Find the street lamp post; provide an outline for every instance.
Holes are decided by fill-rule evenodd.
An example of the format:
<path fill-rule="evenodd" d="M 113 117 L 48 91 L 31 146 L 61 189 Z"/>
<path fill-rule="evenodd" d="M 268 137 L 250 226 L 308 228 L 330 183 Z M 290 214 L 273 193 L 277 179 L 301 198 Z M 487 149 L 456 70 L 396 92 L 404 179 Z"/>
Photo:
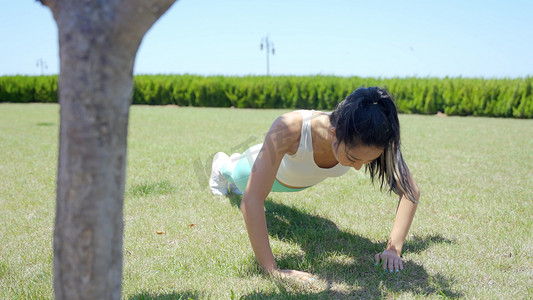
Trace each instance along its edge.
<path fill-rule="evenodd" d="M 41 75 L 44 75 L 44 69 L 47 69 L 48 67 L 46 62 L 41 58 L 37 60 L 36 66 L 41 68 Z"/>
<path fill-rule="evenodd" d="M 265 35 L 261 40 L 261 46 L 260 48 L 262 51 L 265 46 L 266 50 L 266 62 L 267 72 L 267 76 L 269 76 L 269 62 L 270 48 L 273 56 L 275 53 L 275 51 L 273 42 L 270 41 L 268 35 Z"/>

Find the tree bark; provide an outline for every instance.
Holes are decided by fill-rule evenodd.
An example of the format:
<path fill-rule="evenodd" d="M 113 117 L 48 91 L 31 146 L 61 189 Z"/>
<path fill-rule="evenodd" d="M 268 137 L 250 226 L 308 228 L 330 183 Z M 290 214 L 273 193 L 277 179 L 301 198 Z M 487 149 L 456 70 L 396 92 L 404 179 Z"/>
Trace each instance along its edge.
<path fill-rule="evenodd" d="M 51 9 L 58 26 L 60 53 L 59 95 L 60 111 L 60 128 L 57 191 L 54 242 L 54 290 L 56 299 L 120 299 L 122 278 L 123 204 L 125 184 L 128 121 L 133 81 L 133 65 L 137 50 L 143 36 L 153 23 L 171 6 L 174 0 L 110 0 L 106 1 L 40 0 Z"/>

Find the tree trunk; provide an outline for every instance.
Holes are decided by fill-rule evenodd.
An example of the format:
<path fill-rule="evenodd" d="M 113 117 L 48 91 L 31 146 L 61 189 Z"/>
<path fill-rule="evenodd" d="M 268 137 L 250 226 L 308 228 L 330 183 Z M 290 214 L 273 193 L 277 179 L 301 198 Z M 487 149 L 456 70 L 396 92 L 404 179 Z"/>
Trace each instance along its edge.
<path fill-rule="evenodd" d="M 60 50 L 60 66 L 59 87 L 60 119 L 59 153 L 54 246 L 54 290 L 56 299 L 121 299 L 123 219 L 123 202 L 125 183 L 128 117 L 131 100 L 134 59 L 139 45 L 146 31 L 172 4 L 175 0 L 114 0 L 102 1 L 42 0 L 52 11 L 58 26 Z"/>

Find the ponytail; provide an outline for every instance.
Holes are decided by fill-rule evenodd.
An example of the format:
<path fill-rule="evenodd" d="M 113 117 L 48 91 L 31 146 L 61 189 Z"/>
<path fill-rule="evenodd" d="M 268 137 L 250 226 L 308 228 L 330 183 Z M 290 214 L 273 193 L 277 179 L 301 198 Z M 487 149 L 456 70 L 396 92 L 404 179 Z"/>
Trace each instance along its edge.
<path fill-rule="evenodd" d="M 347 147 L 354 147 L 358 144 L 383 148 L 384 152 L 379 158 L 366 165 L 366 171 L 368 171 L 373 183 L 377 176 L 382 191 L 385 181 L 389 187 L 389 192 L 393 191 L 397 194 L 403 194 L 414 203 L 418 203 L 417 188 L 409 179 L 411 177 L 410 172 L 402 156 L 401 151 L 400 127 L 397 110 L 393 97 L 384 89 L 375 87 L 357 89 L 338 104 L 335 110 L 330 116 L 330 123 L 336 130 L 336 136 L 339 143 L 344 142 Z"/>

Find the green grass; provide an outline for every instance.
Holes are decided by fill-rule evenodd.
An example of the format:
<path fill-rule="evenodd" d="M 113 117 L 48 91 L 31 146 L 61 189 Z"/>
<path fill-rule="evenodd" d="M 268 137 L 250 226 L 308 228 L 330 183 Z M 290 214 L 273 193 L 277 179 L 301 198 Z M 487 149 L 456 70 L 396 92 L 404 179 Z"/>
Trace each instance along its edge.
<path fill-rule="evenodd" d="M 372 256 L 382 250 L 389 236 L 397 202 L 395 197 L 379 191 L 362 172 L 352 171 L 339 179 L 331 179 L 300 193 L 274 193 L 269 196 L 266 208 L 272 247 L 280 267 L 304 270 L 317 275 L 319 280 L 313 285 L 275 280 L 263 275 L 255 262 L 239 208 L 240 197 L 215 197 L 206 189 L 210 158 L 217 151 L 238 152 L 262 139 L 273 120 L 284 110 L 256 110 L 135 106 L 131 109 L 124 219 L 125 224 L 123 299 L 272 299 L 431 298 L 525 299 L 533 297 L 533 120 L 420 116 L 401 115 L 404 155 L 422 191 L 419 208 L 404 248 L 405 272 L 398 274 L 385 274 L 374 266 Z M 53 298 L 52 280 L 52 238 L 55 207 L 55 188 L 59 107 L 53 104 L 0 104 L 0 299 Z"/>

